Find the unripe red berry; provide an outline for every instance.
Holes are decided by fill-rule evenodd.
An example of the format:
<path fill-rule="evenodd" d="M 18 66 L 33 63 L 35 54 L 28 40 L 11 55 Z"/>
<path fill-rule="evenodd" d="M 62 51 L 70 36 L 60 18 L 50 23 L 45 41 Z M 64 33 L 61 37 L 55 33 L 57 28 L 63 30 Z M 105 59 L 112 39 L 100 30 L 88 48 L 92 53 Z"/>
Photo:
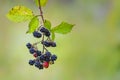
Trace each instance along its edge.
<path fill-rule="evenodd" d="M 36 58 L 37 57 L 37 53 L 35 53 L 32 55 Z"/>
<path fill-rule="evenodd" d="M 47 61 L 43 62 L 43 67 L 48 68 L 49 66 L 49 62 L 45 62 Z"/>

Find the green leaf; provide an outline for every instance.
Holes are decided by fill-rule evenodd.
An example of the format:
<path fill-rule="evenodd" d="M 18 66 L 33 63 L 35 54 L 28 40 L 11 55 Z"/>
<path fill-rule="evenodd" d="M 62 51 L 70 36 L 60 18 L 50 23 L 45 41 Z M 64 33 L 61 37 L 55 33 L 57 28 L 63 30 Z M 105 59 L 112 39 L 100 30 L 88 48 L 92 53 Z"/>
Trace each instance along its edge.
<path fill-rule="evenodd" d="M 55 33 L 53 31 L 51 35 L 52 35 L 51 38 L 53 42 L 55 38 Z"/>
<path fill-rule="evenodd" d="M 49 30 L 51 30 L 51 25 L 50 21 L 46 20 L 45 19 L 44 26 Z"/>
<path fill-rule="evenodd" d="M 40 0 L 40 2 L 41 6 L 45 6 L 48 0 Z M 39 6 L 39 1 L 38 0 L 34 0 L 37 6 Z"/>
<path fill-rule="evenodd" d="M 62 22 L 61 24 L 53 28 L 52 31 L 56 33 L 65 34 L 69 33 L 72 29 L 74 25 L 73 24 L 65 23 L 67 22 Z"/>
<path fill-rule="evenodd" d="M 7 17 L 8 19 L 14 22 L 23 22 L 29 20 L 31 20 L 34 16 L 32 10 L 31 10 L 28 8 L 24 6 L 16 6 L 14 7 L 8 12 Z"/>
<path fill-rule="evenodd" d="M 36 29 L 37 27 L 38 29 L 39 24 L 39 20 L 37 16 L 36 16 L 34 17 L 33 17 L 29 24 L 29 30 L 25 33 L 31 33 L 35 31 Z"/>

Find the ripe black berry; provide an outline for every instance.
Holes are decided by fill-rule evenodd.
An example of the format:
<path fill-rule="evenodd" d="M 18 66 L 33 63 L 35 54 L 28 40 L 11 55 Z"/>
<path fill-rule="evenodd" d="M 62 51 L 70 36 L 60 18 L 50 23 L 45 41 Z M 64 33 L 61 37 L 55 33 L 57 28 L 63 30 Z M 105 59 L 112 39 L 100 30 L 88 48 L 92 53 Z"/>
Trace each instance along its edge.
<path fill-rule="evenodd" d="M 39 61 L 35 61 L 35 67 L 39 67 L 40 66 L 40 62 Z"/>
<path fill-rule="evenodd" d="M 35 49 L 34 48 L 30 48 L 29 51 L 32 55 L 35 51 Z"/>
<path fill-rule="evenodd" d="M 37 32 L 39 31 L 34 31 L 33 34 L 34 37 L 39 38 L 42 36 L 41 33 Z"/>
<path fill-rule="evenodd" d="M 51 42 L 50 44 L 52 47 L 56 47 L 56 43 L 55 42 Z"/>
<path fill-rule="evenodd" d="M 29 50 L 32 46 L 32 44 L 28 43 L 27 42 L 26 46 Z"/>
<path fill-rule="evenodd" d="M 55 61 L 57 58 L 57 56 L 56 55 L 52 55 L 51 57 L 51 61 Z"/>
<path fill-rule="evenodd" d="M 35 61 L 33 60 L 29 60 L 29 63 L 30 65 L 34 65 Z"/>
<path fill-rule="evenodd" d="M 36 53 L 38 56 L 41 56 L 41 51 L 37 50 Z"/>
<path fill-rule="evenodd" d="M 41 43 L 47 47 L 50 47 L 50 42 L 46 41 L 44 41 Z"/>
<path fill-rule="evenodd" d="M 49 30 L 44 27 L 41 27 L 40 31 L 45 34 L 45 36 L 49 37 L 50 35 L 50 34 Z"/>
<path fill-rule="evenodd" d="M 40 63 L 39 69 L 43 69 L 43 65 L 41 64 Z"/>
<path fill-rule="evenodd" d="M 40 31 L 43 33 L 47 32 L 48 31 L 45 27 L 41 27 Z"/>
<path fill-rule="evenodd" d="M 48 62 L 50 61 L 50 57 L 45 57 L 45 61 Z"/>
<path fill-rule="evenodd" d="M 50 57 L 51 55 L 51 53 L 47 51 L 45 54 L 46 57 Z"/>
<path fill-rule="evenodd" d="M 35 63 L 35 67 L 40 68 L 38 69 L 43 69 L 43 65 L 39 63 L 41 62 L 37 61 Z"/>
<path fill-rule="evenodd" d="M 45 59 L 45 55 L 41 55 L 40 58 L 41 61 L 44 61 Z"/>
<path fill-rule="evenodd" d="M 50 36 L 50 32 L 48 31 L 49 32 L 45 32 L 45 36 L 49 37 Z"/>

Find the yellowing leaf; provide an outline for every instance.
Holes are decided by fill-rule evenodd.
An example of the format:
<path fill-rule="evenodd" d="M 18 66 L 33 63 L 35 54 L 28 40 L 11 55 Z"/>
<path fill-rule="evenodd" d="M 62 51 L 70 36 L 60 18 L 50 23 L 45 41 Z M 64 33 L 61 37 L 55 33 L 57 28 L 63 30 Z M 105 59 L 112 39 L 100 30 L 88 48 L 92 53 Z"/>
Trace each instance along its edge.
<path fill-rule="evenodd" d="M 40 2 L 41 6 L 45 6 L 48 0 L 40 0 Z M 36 5 L 39 6 L 39 1 L 37 0 L 35 0 Z"/>
<path fill-rule="evenodd" d="M 33 17 L 29 24 L 29 31 L 28 29 L 27 33 L 32 33 L 33 32 L 38 28 L 39 24 L 39 20 L 37 16 Z"/>
<path fill-rule="evenodd" d="M 74 25 L 73 24 L 65 23 L 67 22 L 62 22 L 61 24 L 53 28 L 52 27 L 52 32 L 63 34 L 65 34 L 69 33 L 72 29 Z"/>
<path fill-rule="evenodd" d="M 31 10 L 28 8 L 24 6 L 17 6 L 13 7 L 9 12 L 8 11 L 7 18 L 14 22 L 23 22 L 29 20 L 31 20 L 34 16 L 32 10 Z"/>

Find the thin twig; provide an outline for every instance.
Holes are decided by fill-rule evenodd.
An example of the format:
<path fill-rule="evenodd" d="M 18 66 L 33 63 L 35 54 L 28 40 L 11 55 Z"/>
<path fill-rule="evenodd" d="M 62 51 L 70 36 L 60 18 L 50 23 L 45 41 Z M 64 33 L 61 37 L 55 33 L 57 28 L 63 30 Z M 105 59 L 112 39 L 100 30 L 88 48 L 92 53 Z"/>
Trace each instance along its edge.
<path fill-rule="evenodd" d="M 42 1 L 38 0 L 39 5 L 40 15 L 42 19 L 44 25 L 44 19 L 43 12 L 41 6 L 41 2 Z"/>
<path fill-rule="evenodd" d="M 43 12 L 41 6 L 41 2 L 42 1 L 38 0 L 39 5 L 40 15 L 44 26 L 44 19 Z M 47 50 L 44 45 L 45 44 L 41 44 L 43 45 L 43 49 L 42 53 L 44 53 L 44 50 L 48 51 Z M 42 37 L 42 43 L 44 40 L 44 35 L 45 37 L 44 33 Z"/>

